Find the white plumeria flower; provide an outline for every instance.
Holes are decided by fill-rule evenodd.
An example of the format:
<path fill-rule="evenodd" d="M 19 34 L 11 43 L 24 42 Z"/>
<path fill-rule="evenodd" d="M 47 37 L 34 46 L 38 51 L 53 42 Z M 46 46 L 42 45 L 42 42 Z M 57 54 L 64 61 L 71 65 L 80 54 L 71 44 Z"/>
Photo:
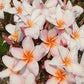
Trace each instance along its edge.
<path fill-rule="evenodd" d="M 71 84 L 75 83 L 75 79 L 73 75 L 68 73 L 64 70 L 61 68 L 62 69 L 55 67 L 54 67 L 50 65 L 49 64 L 50 60 L 46 60 L 45 63 L 45 68 L 48 73 L 52 75 L 53 76 L 49 79 L 48 80 L 46 83 L 47 84 Z"/>
<path fill-rule="evenodd" d="M 83 46 L 84 40 L 84 34 L 83 36 L 84 32 L 84 25 L 83 25 L 79 28 L 75 22 L 73 25 L 73 29 L 72 33 L 73 35 L 72 39 L 74 39 L 71 41 L 74 41 L 80 50 L 84 50 L 84 44 Z"/>
<path fill-rule="evenodd" d="M 10 84 L 26 84 L 30 83 L 31 84 L 35 84 L 35 76 L 31 73 L 28 71 L 28 69 L 20 71 L 14 72 L 16 71 L 13 71 L 14 66 L 16 65 L 17 61 L 15 58 L 7 56 L 6 54 L 5 57 L 4 55 L 2 59 L 4 63 L 8 68 L 0 72 L 0 78 L 4 78 L 9 77 L 9 80 Z"/>
<path fill-rule="evenodd" d="M 10 32 L 9 38 L 10 40 L 19 42 L 20 41 L 23 39 L 23 36 L 20 29 L 18 24 L 14 25 L 10 24 L 6 25 L 5 27 L 8 32 L 9 34 Z"/>
<path fill-rule="evenodd" d="M 19 15 L 27 15 L 28 13 L 24 10 L 23 3 L 19 2 L 21 1 L 13 0 L 14 6 L 15 7 L 11 7 L 8 11 L 9 13 Z"/>
<path fill-rule="evenodd" d="M 52 16 L 48 16 L 47 19 L 49 22 L 56 26 L 57 29 L 63 29 L 67 30 L 67 33 L 69 29 L 67 28 L 72 25 L 75 20 L 74 13 L 70 11 L 69 10 L 65 11 L 62 9 L 61 9 L 60 5 L 58 5 L 55 11 L 56 11 L 56 15 L 55 13 L 53 17 Z M 67 18 L 66 19 L 66 17 L 67 17 Z"/>
<path fill-rule="evenodd" d="M 78 56 L 77 58 L 78 52 L 77 54 L 78 50 L 75 48 L 70 51 L 68 49 L 61 46 L 59 46 L 59 48 L 60 56 L 56 57 L 55 56 L 49 64 L 55 66 L 62 67 L 66 69 L 66 71 L 67 71 L 73 74 L 73 75 L 84 76 L 83 72 L 84 74 L 84 70 L 83 67 L 79 64 L 77 60 L 78 60 Z"/>
<path fill-rule="evenodd" d="M 57 56 L 59 54 L 58 50 L 59 40 L 59 36 L 57 36 L 56 37 L 57 33 L 56 29 L 52 29 L 48 31 L 45 29 L 43 30 L 41 30 L 40 34 L 40 38 L 43 42 L 42 41 L 41 45 L 44 46 L 46 50 L 45 53 L 46 55 L 50 50 L 51 55 L 53 56 Z"/>
<path fill-rule="evenodd" d="M 74 12 L 75 13 L 75 17 L 77 17 L 81 14 L 82 14 L 84 10 L 83 9 L 83 8 L 77 5 L 73 6 L 72 5 L 71 1 L 68 1 L 65 7 L 65 10 L 69 10 Z"/>
<path fill-rule="evenodd" d="M 25 27 L 24 31 L 26 36 L 30 36 L 35 39 L 38 39 L 39 33 L 41 29 L 42 31 L 43 27 L 43 26 L 45 22 L 45 16 L 41 14 L 41 10 L 39 9 L 37 9 L 33 11 L 32 14 L 25 17 L 21 17 L 22 20 L 25 25 L 23 26 Z"/>
<path fill-rule="evenodd" d="M 4 11 L 7 12 L 7 9 L 8 11 L 11 6 L 10 5 L 11 0 L 0 0 L 0 18 L 3 19 L 4 19 Z"/>
<path fill-rule="evenodd" d="M 35 47 L 33 41 L 30 37 L 26 37 L 23 41 L 22 44 L 23 48 L 12 47 L 10 50 L 11 54 L 16 58 L 19 59 L 18 63 L 17 64 L 14 68 L 14 71 L 18 71 L 22 69 L 26 64 L 28 69 L 28 70 L 36 76 L 38 74 L 39 68 L 37 60 L 38 62 L 44 55 L 44 53 L 45 49 L 41 46 L 39 45 Z"/>

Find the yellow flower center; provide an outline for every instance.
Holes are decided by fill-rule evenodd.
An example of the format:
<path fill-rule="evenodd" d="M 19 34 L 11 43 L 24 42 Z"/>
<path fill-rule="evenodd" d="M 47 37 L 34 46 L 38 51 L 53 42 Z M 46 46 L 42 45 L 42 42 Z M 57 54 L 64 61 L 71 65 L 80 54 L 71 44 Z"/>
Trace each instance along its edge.
<path fill-rule="evenodd" d="M 4 9 L 4 4 L 0 4 L 0 10 Z"/>
<path fill-rule="evenodd" d="M 23 55 L 23 57 L 25 60 L 26 61 L 27 59 L 28 63 L 32 62 L 33 58 L 34 58 L 33 53 L 29 51 L 25 51 Z"/>
<path fill-rule="evenodd" d="M 67 75 L 63 70 L 59 69 L 58 69 L 55 74 L 56 76 L 56 80 L 61 80 L 58 82 L 62 82 L 66 79 Z"/>
<path fill-rule="evenodd" d="M 35 24 L 34 23 L 33 21 L 27 21 L 26 25 L 30 28 L 31 27 Z"/>
<path fill-rule="evenodd" d="M 21 7 L 18 7 L 17 9 L 17 13 L 20 14 L 22 14 L 23 11 Z"/>
<path fill-rule="evenodd" d="M 71 61 L 70 57 L 65 57 L 62 61 L 65 66 L 68 67 L 70 65 L 71 65 L 72 62 Z"/>
<path fill-rule="evenodd" d="M 57 27 L 60 28 L 64 25 L 64 21 L 62 20 L 58 20 L 57 23 Z"/>
<path fill-rule="evenodd" d="M 19 40 L 18 39 L 18 33 L 16 32 L 15 31 L 12 35 L 11 39 L 15 41 Z"/>
<path fill-rule="evenodd" d="M 75 40 L 77 40 L 79 37 L 79 35 L 77 31 L 76 31 L 72 33 L 74 36 L 75 37 L 71 37 Z"/>
<path fill-rule="evenodd" d="M 56 38 L 55 38 L 51 36 L 46 39 L 47 43 L 46 42 L 47 47 L 51 46 L 49 47 L 54 47 L 56 44 L 56 40 L 57 42 Z"/>

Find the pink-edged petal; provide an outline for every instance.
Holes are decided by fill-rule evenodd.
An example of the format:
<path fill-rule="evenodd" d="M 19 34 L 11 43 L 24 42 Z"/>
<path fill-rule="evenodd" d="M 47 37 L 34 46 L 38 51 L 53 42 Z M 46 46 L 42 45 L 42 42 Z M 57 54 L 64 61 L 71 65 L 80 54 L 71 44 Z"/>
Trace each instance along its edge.
<path fill-rule="evenodd" d="M 47 79 L 49 80 L 45 83 L 48 84 L 58 84 L 59 83 L 58 79 L 57 81 L 55 77 L 50 78 L 52 79 Z"/>
<path fill-rule="evenodd" d="M 11 74 L 10 77 L 10 84 L 24 84 L 24 79 L 21 75 Z"/>
<path fill-rule="evenodd" d="M 5 26 L 7 27 L 5 27 L 7 31 L 11 34 L 13 34 L 15 31 L 15 25 L 9 24 L 7 25 Z"/>
<path fill-rule="evenodd" d="M 42 59 L 45 53 L 45 48 L 41 45 L 37 45 L 34 51 L 33 52 L 35 60 L 38 61 Z"/>
<path fill-rule="evenodd" d="M 66 25 L 68 26 L 72 25 L 75 20 L 74 13 L 68 10 L 64 12 L 63 19 Z M 66 17 L 67 17 L 67 18 L 66 19 Z"/>
<path fill-rule="evenodd" d="M 48 32 L 45 28 L 44 30 L 41 30 L 40 33 L 40 39 L 45 42 L 48 42 L 46 40 L 48 36 Z"/>
<path fill-rule="evenodd" d="M 76 84 L 84 84 L 84 77 L 80 77 L 76 76 Z"/>
<path fill-rule="evenodd" d="M 41 43 L 41 47 L 42 45 L 45 49 L 45 55 L 49 52 L 50 48 L 50 46 L 48 46 L 44 43 Z"/>
<path fill-rule="evenodd" d="M 31 19 L 33 21 L 41 14 L 41 10 L 40 9 L 36 9 L 32 12 Z"/>
<path fill-rule="evenodd" d="M 55 71 L 56 73 L 57 68 L 50 65 L 49 64 L 50 60 L 46 60 L 44 64 L 45 66 L 46 71 L 52 75 L 56 76 L 55 75 Z"/>
<path fill-rule="evenodd" d="M 58 0 L 47 0 L 45 4 L 46 6 L 46 7 L 50 8 L 56 6 L 58 2 Z"/>
<path fill-rule="evenodd" d="M 43 15 L 41 15 L 37 17 L 34 21 L 34 22 L 40 26 L 40 29 L 44 29 L 43 28 L 45 21 L 45 16 Z"/>
<path fill-rule="evenodd" d="M 29 73 L 26 78 L 25 83 L 26 84 L 35 84 L 35 76 L 31 73 Z"/>
<path fill-rule="evenodd" d="M 59 53 L 58 46 L 55 46 L 51 48 L 50 51 L 51 55 L 54 56 L 59 56 Z"/>
<path fill-rule="evenodd" d="M 35 25 L 31 28 L 29 28 L 25 29 L 25 35 L 28 36 L 29 36 L 35 39 L 38 39 L 39 35 L 40 27 L 37 25 Z"/>
<path fill-rule="evenodd" d="M 10 47 L 10 51 L 12 55 L 16 58 L 20 59 L 24 59 L 23 58 L 24 53 L 22 48 L 20 48 L 12 47 L 11 49 Z"/>
<path fill-rule="evenodd" d="M 54 29 L 49 30 L 48 35 L 48 37 L 55 37 L 57 34 L 58 33 L 56 29 L 52 28 Z"/>
<path fill-rule="evenodd" d="M 76 17 L 77 17 L 81 14 L 82 14 L 84 10 L 83 9 L 83 8 L 77 5 L 73 7 L 72 10 L 72 11 L 76 12 Z"/>
<path fill-rule="evenodd" d="M 2 58 L 3 63 L 8 67 L 8 68 L 13 69 L 13 68 L 17 61 L 12 57 L 10 57 L 6 55 L 5 54 Z"/>
<path fill-rule="evenodd" d="M 32 61 L 27 64 L 27 66 L 30 72 L 33 73 L 36 77 L 38 74 L 39 70 L 39 66 L 36 60 L 33 59 Z"/>
<path fill-rule="evenodd" d="M 31 37 L 27 36 L 27 38 L 26 36 L 22 43 L 23 49 L 25 50 L 32 51 L 34 48 L 34 43 Z"/>
<path fill-rule="evenodd" d="M 27 60 L 19 60 L 15 66 L 14 65 L 13 71 L 19 71 L 27 64 Z"/>
<path fill-rule="evenodd" d="M 59 67 L 63 66 L 62 60 L 60 56 L 56 56 L 58 57 L 53 57 L 53 59 L 48 63 L 51 65 L 57 67 L 55 66 Z"/>
<path fill-rule="evenodd" d="M 0 78 L 4 78 L 9 77 L 11 73 L 10 69 L 6 69 L 0 72 Z"/>

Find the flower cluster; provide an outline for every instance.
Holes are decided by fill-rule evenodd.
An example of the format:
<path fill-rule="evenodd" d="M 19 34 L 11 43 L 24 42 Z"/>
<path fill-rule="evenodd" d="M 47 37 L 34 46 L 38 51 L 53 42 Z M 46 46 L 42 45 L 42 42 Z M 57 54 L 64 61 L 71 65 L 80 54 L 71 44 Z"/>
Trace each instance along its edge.
<path fill-rule="evenodd" d="M 36 83 L 35 79 L 39 72 L 39 66 L 38 61 L 39 61 L 48 54 L 49 55 L 48 57 L 52 56 L 52 59 L 46 59 L 44 63 L 45 69 L 48 73 L 52 75 L 52 77 L 51 78 L 47 80 L 46 84 L 83 84 L 84 82 L 84 55 L 83 53 L 81 61 L 82 62 L 78 63 L 78 50 L 84 51 L 84 25 L 79 28 L 75 20 L 83 11 L 83 10 L 80 6 L 76 5 L 77 6 L 72 6 L 72 3 L 69 1 L 66 2 L 68 3 L 63 3 L 62 0 L 48 0 L 44 3 L 40 0 L 0 0 L 0 18 L 4 19 L 4 12 L 7 12 L 14 15 L 14 23 L 16 24 L 7 24 L 5 27 L 5 28 L 10 35 L 8 37 L 4 36 L 2 37 L 6 40 L 3 42 L 6 42 L 11 45 L 10 46 L 9 53 L 10 51 L 11 56 L 5 55 L 2 58 L 3 63 L 7 66 L 7 69 L 4 70 L 0 72 L 0 78 L 10 77 L 10 84 L 36 84 Z M 40 43 L 35 43 L 35 41 L 39 41 L 40 39 Z M 51 26 L 49 25 L 53 25 L 53 27 Z M 18 43 L 19 45 L 19 46 L 17 45 Z M 11 4 L 12 2 L 12 6 Z"/>

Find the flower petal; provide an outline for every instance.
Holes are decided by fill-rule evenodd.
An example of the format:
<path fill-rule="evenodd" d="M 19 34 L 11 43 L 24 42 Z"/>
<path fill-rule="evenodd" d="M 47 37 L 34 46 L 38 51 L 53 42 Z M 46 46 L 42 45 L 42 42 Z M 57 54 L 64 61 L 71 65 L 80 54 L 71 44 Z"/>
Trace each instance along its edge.
<path fill-rule="evenodd" d="M 44 29 L 43 28 L 45 21 L 45 16 L 43 15 L 41 15 L 37 17 L 34 21 L 34 22 L 40 26 L 40 29 Z"/>
<path fill-rule="evenodd" d="M 33 52 L 35 60 L 37 61 L 41 60 L 45 53 L 45 48 L 43 46 L 39 45 L 38 44 Z"/>
<path fill-rule="evenodd" d="M 53 46 L 50 50 L 51 55 L 54 56 L 59 56 L 59 53 L 58 46 Z"/>
<path fill-rule="evenodd" d="M 57 68 L 50 65 L 49 64 L 50 60 L 46 60 L 44 64 L 45 66 L 46 71 L 52 75 L 55 76 L 55 71 L 56 73 Z"/>
<path fill-rule="evenodd" d="M 5 27 L 7 31 L 11 34 L 13 34 L 15 31 L 15 25 L 9 24 L 7 25 L 5 26 L 7 27 Z"/>
<path fill-rule="evenodd" d="M 39 70 L 39 66 L 36 60 L 33 59 L 31 63 L 30 61 L 27 65 L 28 68 L 30 72 L 34 74 L 36 77 L 38 74 Z"/>
<path fill-rule="evenodd" d="M 39 28 L 41 28 L 37 25 L 35 25 L 31 28 L 29 28 L 25 29 L 25 35 L 28 36 L 29 36 L 35 39 L 38 39 L 39 35 Z"/>
<path fill-rule="evenodd" d="M 45 28 L 44 30 L 41 30 L 40 33 L 40 39 L 45 42 L 46 42 L 46 40 L 48 36 L 48 32 Z"/>
<path fill-rule="evenodd" d="M 24 84 L 24 79 L 21 75 L 11 74 L 10 77 L 10 84 Z"/>
<path fill-rule="evenodd" d="M 16 63 L 17 61 L 12 57 L 10 57 L 6 55 L 5 54 L 2 58 L 3 63 L 8 67 L 8 68 L 13 69 L 13 67 Z"/>
<path fill-rule="evenodd" d="M 52 79 L 47 79 L 49 80 L 45 83 L 48 84 L 58 84 L 60 82 L 58 81 L 57 81 L 55 77 L 50 78 Z"/>
<path fill-rule="evenodd" d="M 55 37 L 57 34 L 58 33 L 56 29 L 52 28 L 54 29 L 49 30 L 48 35 L 50 37 Z"/>
<path fill-rule="evenodd" d="M 31 17 L 31 21 L 33 21 L 40 15 L 41 11 L 40 9 L 37 9 L 33 11 Z"/>
<path fill-rule="evenodd" d="M 33 41 L 31 37 L 27 36 L 23 41 L 22 43 L 23 49 L 30 51 L 32 51 L 34 49 L 34 45 Z"/>
<path fill-rule="evenodd" d="M 14 67 L 13 71 L 18 71 L 22 69 L 27 63 L 27 60 L 21 60 L 19 61 L 18 61 L 16 65 Z"/>
<path fill-rule="evenodd" d="M 64 14 L 63 19 L 66 25 L 68 26 L 72 25 L 75 20 L 74 13 L 68 10 L 64 12 Z M 67 17 L 67 18 L 66 19 L 66 17 Z"/>
<path fill-rule="evenodd" d="M 0 78 L 5 78 L 10 76 L 11 72 L 9 69 L 6 69 L 0 72 Z"/>
<path fill-rule="evenodd" d="M 56 6 L 58 2 L 58 0 L 47 0 L 45 4 L 46 6 L 46 7 L 50 8 Z"/>
<path fill-rule="evenodd" d="M 35 84 L 35 76 L 31 73 L 30 72 L 26 78 L 25 83 L 26 84 Z"/>
<path fill-rule="evenodd" d="M 12 55 L 16 58 L 20 59 L 24 59 L 23 58 L 24 53 L 22 48 L 20 48 L 12 47 L 11 49 L 10 47 L 10 51 Z"/>
<path fill-rule="evenodd" d="M 83 84 L 84 82 L 84 77 L 80 77 L 76 76 L 76 84 Z"/>

